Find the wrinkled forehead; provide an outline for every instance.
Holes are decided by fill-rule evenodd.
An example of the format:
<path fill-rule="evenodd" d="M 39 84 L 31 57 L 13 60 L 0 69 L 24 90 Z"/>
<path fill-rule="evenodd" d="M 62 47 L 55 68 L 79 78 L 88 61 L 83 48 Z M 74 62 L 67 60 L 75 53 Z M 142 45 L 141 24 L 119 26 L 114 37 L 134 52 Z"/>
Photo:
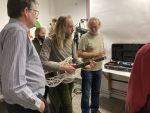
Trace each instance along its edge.
<path fill-rule="evenodd" d="M 46 29 L 45 28 L 41 28 L 40 31 L 40 33 L 45 32 L 46 32 Z"/>
<path fill-rule="evenodd" d="M 73 20 L 71 18 L 67 18 L 66 21 L 66 25 L 70 26 L 74 26 Z"/>
<path fill-rule="evenodd" d="M 94 26 L 98 26 L 98 24 L 96 20 L 90 20 L 89 25 L 89 27 Z"/>

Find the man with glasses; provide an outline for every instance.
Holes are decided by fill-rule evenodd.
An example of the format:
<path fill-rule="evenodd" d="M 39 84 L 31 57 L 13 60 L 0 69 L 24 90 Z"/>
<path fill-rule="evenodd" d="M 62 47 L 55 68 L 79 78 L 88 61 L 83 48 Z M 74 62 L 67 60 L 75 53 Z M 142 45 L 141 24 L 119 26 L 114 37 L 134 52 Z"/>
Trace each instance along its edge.
<path fill-rule="evenodd" d="M 72 66 L 76 65 L 73 63 L 79 63 L 83 62 L 81 61 L 77 58 L 76 50 L 75 52 L 75 47 L 72 40 L 71 36 L 74 30 L 73 27 L 74 25 L 70 15 L 63 15 L 58 18 L 55 28 L 54 33 L 54 34 L 46 38 L 43 44 L 42 49 L 40 55 L 41 60 L 44 70 L 55 71 L 65 71 L 70 74 L 72 74 L 77 70 Z M 74 77 L 70 76 L 64 80 L 57 86 L 56 87 L 57 92 L 59 96 L 61 102 L 61 106 L 60 109 L 61 113 L 73 113 L 72 104 L 72 91 L 74 83 Z M 72 57 L 73 59 L 71 64 L 63 65 L 61 65 L 58 63 L 66 59 L 68 57 Z M 90 65 L 85 66 L 85 68 L 87 68 L 91 69 L 95 67 L 96 63 L 97 62 L 91 61 Z"/>
<path fill-rule="evenodd" d="M 2 86 L 3 96 L 6 103 L 6 107 L 8 111 L 8 113 L 38 113 L 36 112 L 45 113 L 50 113 L 49 108 L 47 103 L 43 97 L 45 89 L 45 77 L 43 69 L 38 54 L 29 37 L 28 36 L 29 29 L 36 26 L 36 21 L 38 18 L 38 12 L 36 9 L 36 4 L 39 4 L 34 0 L 8 0 L 7 4 L 7 8 L 8 16 L 10 17 L 9 22 L 3 29 L 0 34 L 0 73 L 2 81 Z"/>
<path fill-rule="evenodd" d="M 30 10 L 34 10 L 37 17 L 39 15 L 39 11 L 34 9 L 32 9 Z"/>

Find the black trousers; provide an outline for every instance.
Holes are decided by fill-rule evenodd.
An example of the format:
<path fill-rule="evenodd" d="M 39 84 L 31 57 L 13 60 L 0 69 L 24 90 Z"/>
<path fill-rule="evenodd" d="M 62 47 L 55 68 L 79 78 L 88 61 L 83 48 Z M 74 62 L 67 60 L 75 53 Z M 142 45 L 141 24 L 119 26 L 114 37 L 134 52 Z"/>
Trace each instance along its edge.
<path fill-rule="evenodd" d="M 47 86 L 45 86 L 45 92 L 43 98 L 44 96 L 45 100 L 47 99 L 47 95 L 49 91 L 49 87 Z"/>
<path fill-rule="evenodd" d="M 37 110 L 27 109 L 17 104 L 9 104 L 5 102 L 5 103 L 8 113 L 41 113 Z M 50 113 L 49 106 L 46 100 L 43 98 L 43 100 L 45 104 L 45 109 L 43 113 Z"/>

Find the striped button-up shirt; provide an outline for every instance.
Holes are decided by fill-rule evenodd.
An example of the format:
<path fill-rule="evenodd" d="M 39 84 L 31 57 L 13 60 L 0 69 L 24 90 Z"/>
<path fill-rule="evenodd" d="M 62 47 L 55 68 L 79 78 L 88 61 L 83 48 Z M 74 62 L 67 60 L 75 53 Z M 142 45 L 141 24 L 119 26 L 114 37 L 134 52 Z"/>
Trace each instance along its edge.
<path fill-rule="evenodd" d="M 0 34 L 0 73 L 2 81 L 2 90 L 4 98 L 5 101 L 10 104 L 18 104 L 24 107 L 25 108 L 29 108 L 34 110 L 39 109 L 41 104 L 41 100 L 37 97 L 42 97 L 43 93 L 44 95 L 46 80 L 45 82 L 45 77 L 41 63 L 39 56 L 31 41 L 28 36 L 29 29 L 23 24 L 19 21 L 15 19 L 10 19 L 8 24 L 4 27 Z"/>

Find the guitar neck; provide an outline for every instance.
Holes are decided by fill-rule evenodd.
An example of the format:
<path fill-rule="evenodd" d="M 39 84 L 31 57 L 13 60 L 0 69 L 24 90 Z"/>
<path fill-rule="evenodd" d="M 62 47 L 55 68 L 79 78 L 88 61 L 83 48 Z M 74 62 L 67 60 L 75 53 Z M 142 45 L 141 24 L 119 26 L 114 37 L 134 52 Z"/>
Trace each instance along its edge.
<path fill-rule="evenodd" d="M 90 61 L 86 61 L 88 62 L 83 62 L 85 63 L 78 64 L 74 66 L 73 67 L 77 69 L 78 68 L 85 67 L 85 66 L 90 64 Z M 103 60 L 106 59 L 106 56 L 96 59 L 93 60 L 96 62 L 98 62 Z"/>

